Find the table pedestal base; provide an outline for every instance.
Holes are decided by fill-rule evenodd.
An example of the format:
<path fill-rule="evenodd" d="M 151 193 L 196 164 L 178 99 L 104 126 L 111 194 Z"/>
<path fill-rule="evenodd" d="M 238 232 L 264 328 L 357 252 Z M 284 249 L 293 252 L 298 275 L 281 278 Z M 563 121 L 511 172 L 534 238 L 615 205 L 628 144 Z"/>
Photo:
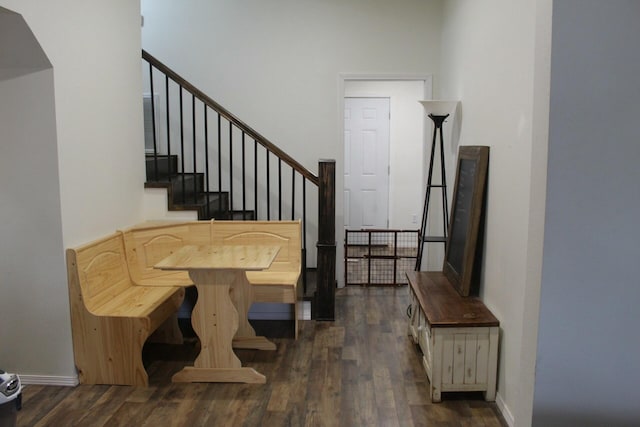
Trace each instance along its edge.
<path fill-rule="evenodd" d="M 201 350 L 195 361 L 193 366 L 186 367 L 172 377 L 172 382 L 215 382 L 266 383 L 266 377 L 252 368 L 242 366 L 232 348 L 276 350 L 276 345 L 264 337 L 257 336 L 247 320 L 248 302 L 242 298 L 242 287 L 246 285 L 246 277 L 243 271 L 227 270 L 192 270 L 189 274 L 196 285 L 198 292 L 198 298 L 192 313 L 192 325 L 201 342 Z M 235 306 L 232 299 L 239 301 L 239 311 Z M 238 311 L 243 314 L 239 320 Z"/>
<path fill-rule="evenodd" d="M 238 313 L 238 329 L 233 339 L 232 347 L 239 349 L 276 350 L 276 345 L 265 337 L 256 335 L 255 331 L 249 322 L 248 317 L 249 309 L 253 301 L 253 290 L 252 285 L 248 282 L 245 272 L 237 272 L 233 282 L 233 288 L 235 290 L 231 292 L 231 299 Z"/>
<path fill-rule="evenodd" d="M 266 383 L 266 377 L 252 368 L 247 367 L 233 368 L 208 368 L 186 367 L 172 376 L 172 382 L 218 382 L 241 383 L 247 383 L 262 384 Z"/>
<path fill-rule="evenodd" d="M 217 382 L 266 383 L 266 377 L 252 368 L 244 367 L 232 348 L 275 350 L 277 346 L 264 337 L 258 337 L 248 320 L 248 312 L 253 299 L 252 288 L 247 279 L 245 270 L 263 270 L 270 266 L 278 251 L 279 247 L 259 246 L 215 246 L 203 245 L 199 246 L 187 245 L 157 264 L 157 268 L 173 270 L 187 270 L 191 279 L 197 288 L 198 296 L 191 317 L 193 329 L 200 341 L 201 349 L 192 366 L 186 367 L 172 377 L 172 382 Z"/>

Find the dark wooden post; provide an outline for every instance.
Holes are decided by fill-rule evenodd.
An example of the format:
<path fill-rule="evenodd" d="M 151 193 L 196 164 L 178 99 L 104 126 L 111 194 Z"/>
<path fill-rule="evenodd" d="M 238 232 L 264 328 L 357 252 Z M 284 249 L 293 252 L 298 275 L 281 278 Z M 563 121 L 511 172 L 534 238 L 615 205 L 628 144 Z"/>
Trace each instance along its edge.
<path fill-rule="evenodd" d="M 319 160 L 319 180 L 318 193 L 319 201 L 317 256 L 317 287 L 314 302 L 314 313 L 313 318 L 317 320 L 335 320 L 336 259 L 335 220 L 335 160 Z"/>

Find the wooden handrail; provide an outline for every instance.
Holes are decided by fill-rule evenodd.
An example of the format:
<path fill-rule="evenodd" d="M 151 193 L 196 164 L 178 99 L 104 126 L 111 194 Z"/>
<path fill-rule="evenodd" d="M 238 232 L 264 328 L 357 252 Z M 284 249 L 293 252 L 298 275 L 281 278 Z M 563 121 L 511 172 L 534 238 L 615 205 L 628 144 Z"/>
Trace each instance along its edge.
<path fill-rule="evenodd" d="M 302 175 L 312 183 L 317 186 L 319 185 L 319 178 L 314 174 L 278 147 L 265 137 L 246 124 L 181 76 L 143 49 L 141 57 L 150 63 L 161 72 L 168 76 L 185 89 L 196 97 L 206 105 L 214 110 L 246 134 L 255 140 L 264 147 Z"/>

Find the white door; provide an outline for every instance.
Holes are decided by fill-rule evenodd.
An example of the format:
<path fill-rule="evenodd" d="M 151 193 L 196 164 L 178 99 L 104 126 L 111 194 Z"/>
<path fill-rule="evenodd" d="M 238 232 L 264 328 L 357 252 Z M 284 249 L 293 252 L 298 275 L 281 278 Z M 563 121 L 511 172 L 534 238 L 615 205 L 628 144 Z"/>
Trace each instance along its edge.
<path fill-rule="evenodd" d="M 344 209 L 345 227 L 354 230 L 368 228 L 384 229 L 388 227 L 389 169 L 390 105 L 389 98 L 345 98 L 344 137 L 345 154 L 344 177 Z"/>

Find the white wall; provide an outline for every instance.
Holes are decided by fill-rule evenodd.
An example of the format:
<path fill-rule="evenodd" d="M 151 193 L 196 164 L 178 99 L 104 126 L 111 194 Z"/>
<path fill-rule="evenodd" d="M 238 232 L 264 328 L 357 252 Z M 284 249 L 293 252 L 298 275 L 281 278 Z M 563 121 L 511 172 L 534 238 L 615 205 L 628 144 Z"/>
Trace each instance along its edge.
<path fill-rule="evenodd" d="M 549 141 L 549 161 L 543 268 L 533 424 L 537 426 L 635 426 L 640 425 L 640 393 L 638 389 L 640 342 L 638 335 L 640 296 L 639 276 L 640 206 L 640 133 L 637 122 L 640 115 L 639 95 L 640 55 L 637 44 L 640 39 L 640 3 L 632 1 L 560 0 L 554 2 Z"/>
<path fill-rule="evenodd" d="M 143 219 L 144 152 L 143 148 L 140 61 L 140 20 L 139 3 L 127 0 L 106 0 L 87 2 L 68 0 L 45 2 L 34 0 L 0 0 L 0 6 L 22 14 L 53 66 L 53 79 L 55 98 L 55 133 L 42 140 L 44 144 L 56 144 L 58 173 L 54 173 L 53 153 L 43 169 L 29 168 L 22 171 L 27 187 L 40 183 L 44 189 L 59 187 L 59 208 L 36 205 L 35 201 L 24 204 L 24 218 L 35 213 L 45 217 L 36 223 L 39 240 L 31 242 L 46 248 L 53 248 L 46 264 L 30 263 L 31 272 L 20 271 L 15 283 L 27 280 L 32 276 L 46 277 L 46 281 L 39 281 L 35 290 L 30 287 L 3 288 L 2 298 L 20 305 L 21 319 L 32 318 L 38 325 L 12 323 L 20 336 L 1 337 L 3 347 L 17 341 L 21 343 L 13 357 L 12 367 L 2 366 L 27 376 L 75 378 L 70 334 L 67 282 L 64 259 L 59 256 L 65 248 L 78 245 Z M 17 239 L 32 239 L 29 234 L 1 242 L 2 248 L 18 244 Z M 25 114 L 16 118 L 16 129 L 32 116 Z M 11 98 L 11 104 L 21 105 L 17 94 Z M 39 96 L 38 87 L 34 86 L 30 96 Z M 60 210 L 58 219 L 47 209 Z M 12 178 L 16 185 L 20 185 L 19 176 Z M 46 197 L 54 197 L 54 192 L 48 192 Z M 37 339 L 46 332 L 47 339 Z M 25 145 L 19 149 L 31 149 Z"/>
<path fill-rule="evenodd" d="M 2 369 L 13 372 L 36 374 L 45 373 L 72 374 L 73 364 L 68 352 L 71 345 L 68 308 L 68 294 L 64 280 L 66 272 L 62 242 L 53 82 L 53 70 L 44 70 L 0 82 L 0 193 L 3 199 L 0 208 L 0 362 Z M 45 348 L 48 361 L 42 361 Z"/>
<path fill-rule="evenodd" d="M 139 3 L 125 0 L 88 2 L 61 0 L 55 2 L 0 0 L 0 5 L 22 14 L 49 58 L 54 68 L 63 235 L 65 246 L 74 246 L 112 231 L 117 227 L 141 220 L 144 176 L 142 137 L 142 111 L 140 97 L 142 86 L 140 71 L 140 22 Z"/>
<path fill-rule="evenodd" d="M 278 0 L 266 2 L 257 0 L 239 2 L 230 0 L 213 2 L 197 1 L 144 0 L 141 5 L 144 18 L 143 47 L 160 60 L 167 64 L 312 171 L 317 171 L 318 159 L 336 159 L 337 194 L 343 194 L 343 137 L 340 132 L 343 118 L 340 114 L 343 94 L 339 85 L 339 73 L 370 74 L 432 74 L 439 67 L 441 1 L 403 0 L 397 2 L 354 0 L 335 2 L 321 2 L 309 0 Z M 337 197 L 336 237 L 338 245 L 338 259 L 342 259 L 343 226 L 342 197 Z M 342 262 L 337 262 L 337 278 L 343 281 Z"/>
<path fill-rule="evenodd" d="M 546 160 L 545 110 L 548 112 L 544 74 L 549 51 L 543 45 L 549 28 L 550 12 L 547 1 L 520 0 L 516 1 L 496 0 L 475 1 L 453 0 L 444 2 L 441 86 L 435 79 L 434 86 L 441 91 L 436 97 L 462 100 L 460 145 L 490 145 L 486 230 L 481 289 L 481 298 L 501 322 L 501 331 L 497 402 L 508 422 L 515 425 L 529 425 L 533 392 L 533 368 L 536 345 L 535 334 L 541 265 L 542 226 L 544 219 L 544 195 Z"/>
<path fill-rule="evenodd" d="M 166 188 L 147 188 L 144 193 L 143 206 L 143 215 L 145 219 L 154 220 L 190 221 L 197 220 L 197 211 L 168 211 L 168 193 Z"/>

